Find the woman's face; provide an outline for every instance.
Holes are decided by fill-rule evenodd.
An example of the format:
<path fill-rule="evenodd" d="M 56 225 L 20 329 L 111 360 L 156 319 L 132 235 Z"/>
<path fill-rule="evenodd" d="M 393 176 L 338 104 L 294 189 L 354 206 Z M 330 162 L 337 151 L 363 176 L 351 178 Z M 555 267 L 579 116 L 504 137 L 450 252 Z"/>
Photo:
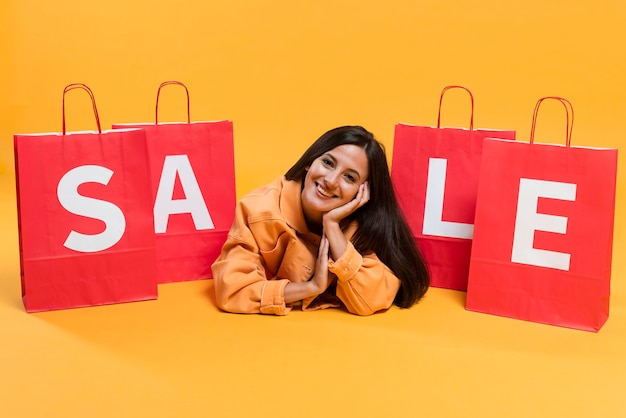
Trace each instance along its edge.
<path fill-rule="evenodd" d="M 355 197 L 361 184 L 367 180 L 369 173 L 367 155 L 360 146 L 346 144 L 338 146 L 315 159 L 307 171 L 304 181 L 302 193 L 302 204 L 305 217 L 309 223 L 320 224 L 323 214 L 347 203 Z"/>

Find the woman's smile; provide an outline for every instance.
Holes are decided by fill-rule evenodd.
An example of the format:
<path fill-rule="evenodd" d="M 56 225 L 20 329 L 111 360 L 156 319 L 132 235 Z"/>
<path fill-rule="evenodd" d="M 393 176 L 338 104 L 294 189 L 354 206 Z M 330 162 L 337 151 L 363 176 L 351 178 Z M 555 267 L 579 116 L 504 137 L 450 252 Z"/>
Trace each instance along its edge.
<path fill-rule="evenodd" d="M 327 198 L 334 198 L 336 197 L 333 193 L 326 191 L 324 187 L 321 184 L 317 183 L 316 182 L 318 192 L 324 197 Z"/>

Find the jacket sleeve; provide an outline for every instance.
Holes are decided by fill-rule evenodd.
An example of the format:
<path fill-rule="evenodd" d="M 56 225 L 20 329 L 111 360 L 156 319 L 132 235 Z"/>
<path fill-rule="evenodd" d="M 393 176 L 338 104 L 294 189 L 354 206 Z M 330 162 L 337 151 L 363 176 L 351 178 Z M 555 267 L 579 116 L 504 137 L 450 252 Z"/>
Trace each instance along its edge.
<path fill-rule="evenodd" d="M 349 241 L 347 248 L 338 260 L 329 262 L 329 270 L 337 276 L 337 295 L 351 313 L 359 315 L 369 315 L 381 310 L 388 309 L 392 304 L 400 286 L 400 281 L 393 273 L 375 254 L 361 255 Z"/>
<path fill-rule="evenodd" d="M 262 258 L 254 237 L 247 224 L 246 218 L 240 205 L 238 205 L 233 225 L 219 257 L 212 266 L 213 278 L 217 304 L 220 309 L 235 313 L 257 313 L 283 315 L 288 314 L 291 309 L 291 305 L 286 305 L 284 301 L 284 290 L 288 283 L 287 279 L 268 280 Z"/>

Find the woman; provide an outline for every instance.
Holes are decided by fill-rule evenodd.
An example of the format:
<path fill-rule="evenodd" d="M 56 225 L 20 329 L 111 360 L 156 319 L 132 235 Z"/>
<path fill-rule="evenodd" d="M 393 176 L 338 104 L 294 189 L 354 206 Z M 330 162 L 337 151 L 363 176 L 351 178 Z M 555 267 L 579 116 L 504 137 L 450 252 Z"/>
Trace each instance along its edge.
<path fill-rule="evenodd" d="M 398 307 L 409 308 L 427 292 L 429 281 L 428 271 L 395 198 L 384 148 L 367 130 L 358 126 L 345 126 L 330 130 L 320 137 L 283 176 L 245 196 L 238 204 L 234 222 L 220 256 L 212 266 L 217 305 L 228 312 L 286 315 L 300 301 L 303 311 L 334 307 L 345 307 L 350 313 L 367 315 L 389 308 L 394 302 Z"/>

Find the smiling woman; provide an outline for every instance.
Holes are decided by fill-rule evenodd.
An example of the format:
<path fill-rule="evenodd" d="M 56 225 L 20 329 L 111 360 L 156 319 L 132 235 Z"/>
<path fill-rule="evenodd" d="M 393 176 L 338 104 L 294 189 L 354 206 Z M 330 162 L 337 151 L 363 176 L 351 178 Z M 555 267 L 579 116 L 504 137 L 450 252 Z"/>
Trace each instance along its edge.
<path fill-rule="evenodd" d="M 321 233 L 323 216 L 330 211 L 350 203 L 345 210 L 351 212 L 366 203 L 369 198 L 369 189 L 367 181 L 368 167 L 367 156 L 362 148 L 356 145 L 347 144 L 338 146 L 315 159 L 308 169 L 304 180 L 302 194 L 302 207 L 310 230 Z"/>
<path fill-rule="evenodd" d="M 220 256 L 212 266 L 218 307 L 228 312 L 286 315 L 297 302 L 306 311 L 333 307 L 344 308 L 353 314 L 366 315 L 387 309 L 393 304 L 406 308 L 412 306 L 426 293 L 429 283 L 428 270 L 397 203 L 391 182 L 384 148 L 370 132 L 359 126 L 344 126 L 328 131 L 312 144 L 285 175 L 245 196 L 238 204 L 234 222 Z"/>

